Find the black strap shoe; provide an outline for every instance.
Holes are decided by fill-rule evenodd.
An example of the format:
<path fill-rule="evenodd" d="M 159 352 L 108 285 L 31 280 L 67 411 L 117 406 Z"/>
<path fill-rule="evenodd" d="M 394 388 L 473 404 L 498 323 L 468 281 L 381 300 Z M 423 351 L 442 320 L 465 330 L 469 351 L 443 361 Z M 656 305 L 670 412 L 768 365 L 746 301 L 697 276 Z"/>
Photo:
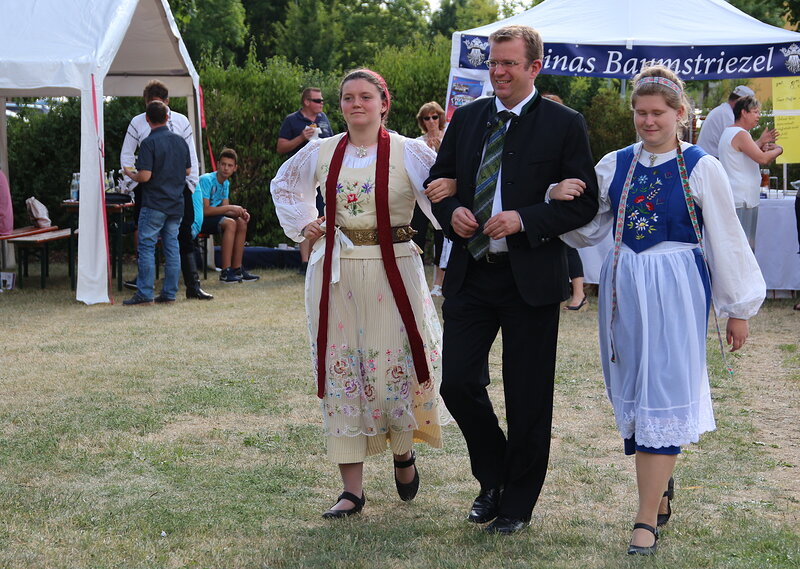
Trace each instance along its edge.
<path fill-rule="evenodd" d="M 502 492 L 500 488 L 481 489 L 481 491 L 474 501 L 471 509 L 468 515 L 468 521 L 475 523 L 485 523 L 490 521 L 497 517 L 500 499 Z"/>
<path fill-rule="evenodd" d="M 655 528 L 648 524 L 640 523 L 635 523 L 633 527 L 634 530 L 639 529 L 643 529 L 651 532 L 654 536 L 654 543 L 650 546 L 639 546 L 630 544 L 627 551 L 627 555 L 652 555 L 656 553 L 657 547 L 657 543 L 659 536 L 659 532 L 657 528 Z"/>
<path fill-rule="evenodd" d="M 395 472 L 395 481 L 398 494 L 403 501 L 412 501 L 418 492 L 420 479 L 419 478 L 419 473 L 415 463 L 416 456 L 414 451 L 412 449 L 410 459 L 403 461 L 394 460 L 394 468 L 407 468 L 413 466 L 415 471 L 413 480 L 408 483 L 401 483 L 397 478 L 397 476 Z"/>
<path fill-rule="evenodd" d="M 356 505 L 352 508 L 345 510 L 339 510 L 329 509 L 321 515 L 325 519 L 333 519 L 344 518 L 361 512 L 365 504 L 366 500 L 365 494 L 362 492 L 361 498 L 349 492 L 345 491 L 337 498 L 337 503 L 344 499 L 351 501 Z"/>
<path fill-rule="evenodd" d="M 668 522 L 670 518 L 672 513 L 671 502 L 674 496 L 674 480 L 671 476 L 668 483 L 668 489 L 664 492 L 663 497 L 667 497 L 667 513 L 659 513 L 657 517 L 657 526 L 662 527 Z"/>

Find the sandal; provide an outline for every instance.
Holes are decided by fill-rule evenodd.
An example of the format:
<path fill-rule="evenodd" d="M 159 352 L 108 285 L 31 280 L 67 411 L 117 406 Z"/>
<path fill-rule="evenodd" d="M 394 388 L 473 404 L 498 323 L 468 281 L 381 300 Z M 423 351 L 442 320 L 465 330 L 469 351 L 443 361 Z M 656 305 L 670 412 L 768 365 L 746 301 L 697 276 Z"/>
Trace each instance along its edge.
<path fill-rule="evenodd" d="M 416 495 L 418 491 L 420 482 L 418 470 L 415 464 L 416 456 L 413 450 L 411 452 L 411 456 L 408 460 L 402 461 L 394 460 L 394 468 L 407 468 L 413 466 L 415 471 L 414 477 L 410 483 L 403 483 L 398 480 L 395 472 L 395 481 L 398 494 L 403 501 L 411 501 Z"/>
<path fill-rule="evenodd" d="M 589 302 L 588 301 L 586 297 L 585 295 L 578 305 L 574 306 L 569 305 L 565 305 L 564 308 L 565 310 L 576 311 L 580 310 L 580 309 Z"/>
<path fill-rule="evenodd" d="M 635 523 L 633 527 L 634 530 L 639 529 L 644 529 L 650 532 L 654 535 L 655 539 L 651 546 L 639 546 L 630 544 L 627 551 L 628 555 L 652 555 L 656 553 L 657 545 L 657 541 L 659 537 L 659 532 L 657 528 L 654 528 L 648 524 L 640 523 Z"/>
<path fill-rule="evenodd" d="M 349 492 L 345 491 L 337 498 L 337 503 L 344 499 L 348 500 L 354 503 L 355 507 L 345 510 L 339 510 L 329 509 L 321 515 L 325 519 L 335 519 L 347 517 L 361 512 L 365 504 L 366 500 L 365 494 L 362 492 L 361 498 Z"/>
<path fill-rule="evenodd" d="M 668 522 L 670 518 L 672 513 L 671 502 L 674 496 L 674 480 L 671 476 L 668 483 L 668 489 L 664 492 L 663 497 L 667 497 L 667 513 L 659 513 L 657 517 L 657 526 L 664 526 Z"/>

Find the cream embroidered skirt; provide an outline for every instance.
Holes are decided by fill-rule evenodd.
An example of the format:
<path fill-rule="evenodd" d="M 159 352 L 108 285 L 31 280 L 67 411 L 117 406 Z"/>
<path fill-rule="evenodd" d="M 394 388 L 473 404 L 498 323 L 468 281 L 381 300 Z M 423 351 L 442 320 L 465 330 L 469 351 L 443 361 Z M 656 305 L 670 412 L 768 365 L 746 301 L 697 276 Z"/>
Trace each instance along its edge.
<path fill-rule="evenodd" d="M 358 246 L 342 254 L 339 264 L 340 281 L 330 286 L 328 342 L 326 359 L 327 373 L 324 397 L 321 402 L 329 458 L 336 463 L 362 462 L 365 456 L 384 451 L 388 442 L 394 454 L 403 454 L 411 448 L 412 440 L 441 447 L 441 425 L 452 420 L 438 396 L 441 377 L 441 327 L 426 281 L 421 259 L 413 242 L 394 244 L 397 263 L 414 313 L 417 326 L 423 341 L 432 380 L 423 386 L 418 383 L 405 330 L 385 273 L 378 246 Z M 306 303 L 312 360 L 316 369 L 316 347 L 323 260 L 319 259 L 309 265 L 306 280 Z M 315 249 L 325 245 L 317 242 Z"/>

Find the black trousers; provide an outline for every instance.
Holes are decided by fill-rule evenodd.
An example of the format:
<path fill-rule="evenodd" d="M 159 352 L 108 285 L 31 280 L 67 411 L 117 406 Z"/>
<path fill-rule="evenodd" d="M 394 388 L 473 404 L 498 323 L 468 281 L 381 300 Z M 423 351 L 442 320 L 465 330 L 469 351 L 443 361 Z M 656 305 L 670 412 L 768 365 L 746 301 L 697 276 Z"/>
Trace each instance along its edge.
<path fill-rule="evenodd" d="M 584 276 L 582 261 L 577 250 L 569 246 L 565 246 L 568 264 L 568 271 L 570 280 Z"/>
<path fill-rule="evenodd" d="M 532 307 L 523 301 L 514 282 L 510 265 L 471 261 L 464 283 L 459 293 L 446 296 L 443 306 L 444 325 L 442 397 L 461 429 L 468 447 L 473 475 L 483 488 L 504 487 L 499 514 L 515 518 L 529 518 L 543 486 L 549 459 L 556 350 L 560 304 Z M 485 366 L 489 352 L 499 330 L 502 330 L 502 356 L 503 384 L 508 427 L 506 436 L 501 428 L 486 389 Z"/>
<path fill-rule="evenodd" d="M 194 222 L 194 210 L 192 196 L 192 191 L 186 185 L 183 192 L 184 202 L 184 211 L 182 220 L 179 228 L 178 239 L 181 256 L 194 252 L 194 241 L 192 237 L 191 228 Z"/>

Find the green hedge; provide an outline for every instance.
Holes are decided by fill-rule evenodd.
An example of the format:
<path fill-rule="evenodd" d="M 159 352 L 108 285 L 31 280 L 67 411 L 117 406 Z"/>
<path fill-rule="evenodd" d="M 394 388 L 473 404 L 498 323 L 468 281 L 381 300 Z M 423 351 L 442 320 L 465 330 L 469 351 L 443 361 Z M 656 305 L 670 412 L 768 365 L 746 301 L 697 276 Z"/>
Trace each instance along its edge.
<path fill-rule="evenodd" d="M 232 202 L 245 206 L 253 214 L 248 239 L 251 244 L 272 245 L 286 240 L 276 218 L 268 184 L 284 160 L 275 150 L 282 119 L 299 108 L 302 88 L 311 85 L 320 87 L 328 104 L 325 109 L 335 132 L 340 132 L 343 124 L 338 105 L 338 84 L 344 72 L 339 70 L 328 73 L 306 69 L 278 56 L 261 63 L 252 56 L 241 68 L 204 60 L 200 65 L 207 129 L 204 133 L 210 140 L 216 156 L 225 145 L 236 149 L 240 158 L 239 170 L 232 180 Z M 67 221 L 58 203 L 68 196 L 71 173 L 79 169 L 80 137 L 80 102 L 75 98 L 63 102 L 55 102 L 50 113 L 29 115 L 9 120 L 9 171 L 16 215 L 20 221 L 26 219 L 24 200 L 32 194 L 49 208 L 54 224 L 65 225 Z M 418 107 L 429 101 L 437 101 L 444 106 L 449 68 L 450 41 L 440 38 L 431 42 L 386 49 L 371 55 L 363 63 L 384 75 L 392 92 L 393 102 L 388 127 L 414 138 L 420 134 L 415 118 Z M 594 155 L 597 160 L 607 151 L 629 144 L 635 139 L 630 112 L 616 92 L 594 79 L 543 76 L 536 81 L 540 89 L 554 91 L 562 96 L 567 104 L 583 112 L 587 118 Z M 130 118 L 144 110 L 141 97 L 111 98 L 105 105 L 106 169 L 119 169 L 119 151 Z M 186 113 L 186 99 L 173 99 L 170 106 L 177 111 Z M 205 164 L 209 171 L 211 166 L 204 139 Z"/>

